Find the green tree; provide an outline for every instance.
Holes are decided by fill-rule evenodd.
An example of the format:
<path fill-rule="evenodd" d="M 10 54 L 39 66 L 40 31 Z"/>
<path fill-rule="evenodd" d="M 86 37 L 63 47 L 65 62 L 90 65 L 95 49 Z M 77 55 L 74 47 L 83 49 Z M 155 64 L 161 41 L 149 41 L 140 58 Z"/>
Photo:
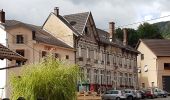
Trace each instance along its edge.
<path fill-rule="evenodd" d="M 130 46 L 135 47 L 137 42 L 138 42 L 139 37 L 136 30 L 131 28 L 126 28 L 128 36 L 128 43 Z M 116 37 L 122 41 L 123 41 L 123 30 L 121 28 L 117 28 L 119 29 L 116 29 Z"/>
<path fill-rule="evenodd" d="M 41 100 L 76 100 L 76 89 L 77 79 L 79 76 L 79 70 L 78 66 L 65 63 L 57 60 L 51 56 L 50 56 L 40 62 L 39 64 L 34 64 L 23 66 L 22 72 L 19 78 L 17 75 L 12 76 L 11 78 L 12 96 L 11 95 L 12 100 L 17 100 L 18 97 L 23 97 L 27 100 L 37 100 L 37 98 L 44 98 Z"/>
<path fill-rule="evenodd" d="M 156 26 L 145 22 L 145 23 L 139 25 L 138 29 L 137 30 L 139 37 L 143 39 L 161 39 L 162 37 L 160 33 L 159 28 Z"/>

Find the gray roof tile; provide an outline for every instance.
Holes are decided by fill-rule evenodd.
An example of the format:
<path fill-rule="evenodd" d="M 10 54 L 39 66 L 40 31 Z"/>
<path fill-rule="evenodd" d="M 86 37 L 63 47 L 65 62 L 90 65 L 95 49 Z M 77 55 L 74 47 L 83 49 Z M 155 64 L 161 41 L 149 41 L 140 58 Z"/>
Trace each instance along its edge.
<path fill-rule="evenodd" d="M 90 13 L 91 12 L 86 12 L 82 13 L 79 13 L 62 16 L 70 23 L 70 25 L 76 29 L 80 34 L 82 33 L 86 24 L 86 22 Z"/>

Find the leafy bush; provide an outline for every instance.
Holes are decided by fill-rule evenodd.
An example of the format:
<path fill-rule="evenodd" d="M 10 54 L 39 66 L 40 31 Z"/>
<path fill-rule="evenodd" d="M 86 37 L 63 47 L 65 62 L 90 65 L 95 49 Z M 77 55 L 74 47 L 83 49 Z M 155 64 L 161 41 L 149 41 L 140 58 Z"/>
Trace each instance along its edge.
<path fill-rule="evenodd" d="M 12 100 L 17 100 L 18 97 L 23 97 L 27 100 L 37 100 L 38 98 L 42 98 L 42 100 L 75 100 L 76 98 L 76 91 L 77 79 L 79 76 L 79 70 L 78 66 L 65 63 L 57 60 L 51 56 L 49 56 L 41 62 L 37 64 L 34 64 L 23 66 L 22 73 L 19 75 L 22 77 L 17 77 L 16 75 L 12 75 L 10 83 L 11 83 L 12 91 L 12 97 L 11 95 Z"/>

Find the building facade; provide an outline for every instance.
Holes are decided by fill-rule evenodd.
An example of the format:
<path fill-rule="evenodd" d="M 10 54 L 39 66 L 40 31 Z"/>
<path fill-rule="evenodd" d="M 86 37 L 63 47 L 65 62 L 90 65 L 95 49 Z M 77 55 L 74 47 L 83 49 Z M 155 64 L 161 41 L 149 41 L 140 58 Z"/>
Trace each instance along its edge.
<path fill-rule="evenodd" d="M 169 46 L 170 44 L 170 40 L 160 39 L 141 39 L 138 44 L 137 46 L 137 50 L 142 53 L 138 56 L 137 60 L 138 58 L 139 75 L 138 73 L 140 86 L 142 88 L 154 87 L 157 87 L 165 90 L 170 92 L 170 85 L 169 87 L 170 81 L 170 50 Z"/>
<path fill-rule="evenodd" d="M 96 28 L 91 12 L 78 13 L 62 16 L 59 13 L 59 9 L 55 7 L 54 12 L 50 13 L 49 17 L 48 17 L 43 26 L 43 30 L 44 30 L 50 33 L 57 38 L 59 38 L 65 42 L 67 44 L 68 44 L 76 49 L 75 56 L 75 62 L 80 66 L 82 77 L 84 77 L 84 80 L 80 80 L 79 83 L 80 85 L 85 87 L 86 91 L 90 90 L 94 90 L 96 91 L 100 88 L 112 88 L 110 87 L 119 88 L 137 88 L 138 84 L 137 73 L 137 56 L 138 52 L 134 49 L 129 46 L 128 47 L 127 38 L 127 34 L 125 29 L 124 34 L 124 42 L 120 41 L 119 40 L 115 38 L 115 31 L 114 22 L 109 23 L 109 32 Z"/>
<path fill-rule="evenodd" d="M 19 21 L 13 20 L 6 20 L 5 25 L 7 27 L 5 27 L 7 34 L 7 45 L 11 50 L 15 51 L 27 59 L 27 61 L 23 63 L 24 62 L 18 61 L 20 60 L 7 61 L 7 66 L 12 66 L 16 65 L 19 66 L 25 64 L 35 64 L 41 61 L 43 57 L 47 56 L 49 54 L 53 54 L 57 59 L 62 60 L 63 60 L 68 63 L 73 64 L 75 63 L 74 59 L 75 57 L 74 52 L 75 52 L 74 48 L 71 47 L 60 40 L 51 35 L 47 32 L 41 29 L 41 27 L 24 23 Z M 7 79 L 6 84 L 7 84 L 6 89 L 6 97 L 10 97 L 11 91 L 9 84 L 9 78 L 11 73 L 14 73 L 18 75 L 18 76 L 20 75 L 21 67 L 15 67 L 17 68 L 7 69 L 6 71 L 6 75 Z"/>

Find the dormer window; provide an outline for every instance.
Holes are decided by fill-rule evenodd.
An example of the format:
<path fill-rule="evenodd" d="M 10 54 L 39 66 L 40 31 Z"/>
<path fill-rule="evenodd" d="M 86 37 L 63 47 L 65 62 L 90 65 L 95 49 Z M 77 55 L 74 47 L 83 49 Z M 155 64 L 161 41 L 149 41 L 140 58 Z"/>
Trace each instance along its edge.
<path fill-rule="evenodd" d="M 23 35 L 17 35 L 16 38 L 16 43 L 19 44 L 23 44 L 24 43 L 24 39 Z"/>
<path fill-rule="evenodd" d="M 84 32 L 85 30 L 85 34 L 88 34 L 88 28 L 86 26 Z"/>

